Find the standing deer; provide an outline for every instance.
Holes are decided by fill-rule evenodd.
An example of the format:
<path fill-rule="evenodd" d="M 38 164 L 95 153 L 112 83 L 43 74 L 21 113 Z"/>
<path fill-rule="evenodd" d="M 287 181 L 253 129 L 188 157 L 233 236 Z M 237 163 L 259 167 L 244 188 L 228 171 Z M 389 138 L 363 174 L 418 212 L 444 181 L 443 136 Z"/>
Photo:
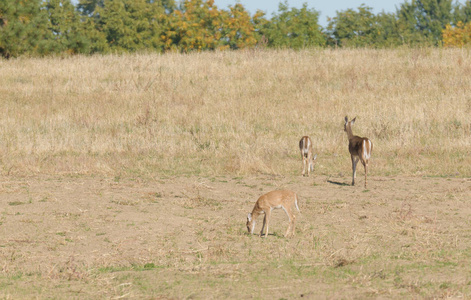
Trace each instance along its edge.
<path fill-rule="evenodd" d="M 262 229 L 259 236 L 263 236 L 264 230 L 265 228 L 265 237 L 269 236 L 268 235 L 269 223 L 272 210 L 274 209 L 281 208 L 285 211 L 289 219 L 289 225 L 284 237 L 289 237 L 294 236 L 295 230 L 295 224 L 296 216 L 292 213 L 291 209 L 294 204 L 299 213 L 300 211 L 297 202 L 297 196 L 295 192 L 287 190 L 276 190 L 260 196 L 255 205 L 252 212 L 248 214 L 246 225 L 249 233 L 252 234 L 254 230 L 256 221 L 259 215 L 264 214 Z"/>
<path fill-rule="evenodd" d="M 299 144 L 299 148 L 301 153 L 303 164 L 303 168 L 302 175 L 305 176 L 306 172 L 306 166 L 307 168 L 307 175 L 309 178 L 310 172 L 314 172 L 314 164 L 317 157 L 317 153 L 313 158 L 313 151 L 311 139 L 307 136 L 303 136 L 300 141 Z"/>
<path fill-rule="evenodd" d="M 353 174 L 352 183 L 352 187 L 355 183 L 356 173 L 356 166 L 359 160 L 360 160 L 363 165 L 365 169 L 365 189 L 367 186 L 367 179 L 368 163 L 372 153 L 373 145 L 369 139 L 365 137 L 361 137 L 353 135 L 351 126 L 355 123 L 356 117 L 350 121 L 348 121 L 348 117 L 346 115 L 345 120 L 344 130 L 347 134 L 349 142 L 349 151 L 351 155 Z"/>

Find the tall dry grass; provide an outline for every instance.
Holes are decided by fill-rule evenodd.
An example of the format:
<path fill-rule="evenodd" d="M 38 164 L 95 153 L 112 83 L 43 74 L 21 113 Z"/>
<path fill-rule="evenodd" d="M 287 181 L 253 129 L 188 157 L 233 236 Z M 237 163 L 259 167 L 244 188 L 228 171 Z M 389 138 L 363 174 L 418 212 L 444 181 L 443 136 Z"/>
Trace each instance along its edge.
<path fill-rule="evenodd" d="M 349 176 L 351 169 L 346 135 L 343 131 L 343 118 L 358 116 L 353 133 L 371 138 L 374 144 L 370 175 L 471 176 L 471 120 L 471 52 L 466 49 L 398 49 L 394 50 L 333 50 L 218 52 L 183 54 L 147 54 L 60 58 L 0 60 L 0 155 L 3 174 L 29 175 L 34 174 L 89 174 L 156 176 L 194 173 L 201 175 L 270 173 L 277 174 L 300 174 L 302 165 L 297 144 L 302 135 L 311 135 L 318 156 L 317 174 Z"/>

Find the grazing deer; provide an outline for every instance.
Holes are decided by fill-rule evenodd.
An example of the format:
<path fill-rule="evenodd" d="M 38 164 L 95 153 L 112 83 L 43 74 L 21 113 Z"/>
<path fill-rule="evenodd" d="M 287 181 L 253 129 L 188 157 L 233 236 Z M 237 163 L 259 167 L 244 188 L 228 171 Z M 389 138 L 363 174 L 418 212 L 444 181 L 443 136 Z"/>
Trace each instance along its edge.
<path fill-rule="evenodd" d="M 313 158 L 313 151 L 311 139 L 307 136 L 303 136 L 300 141 L 299 143 L 299 147 L 301 154 L 303 162 L 303 169 L 302 174 L 304 177 L 306 173 L 305 171 L 307 165 L 307 175 L 309 178 L 310 172 L 314 172 L 314 164 L 317 157 L 317 153 Z"/>
<path fill-rule="evenodd" d="M 269 236 L 268 235 L 269 223 L 272 210 L 274 209 L 281 208 L 285 211 L 289 219 L 289 225 L 284 237 L 294 236 L 295 230 L 295 223 L 296 217 L 291 210 L 293 203 L 295 206 L 299 213 L 300 211 L 297 202 L 297 196 L 295 192 L 287 190 L 276 190 L 260 196 L 255 205 L 252 212 L 248 214 L 246 226 L 247 225 L 248 233 L 253 234 L 256 219 L 263 213 L 265 214 L 263 221 L 262 229 L 259 236 L 262 236 L 265 228 L 265 237 Z"/>
<path fill-rule="evenodd" d="M 365 189 L 367 186 L 367 179 L 368 163 L 372 153 L 373 145 L 369 138 L 356 136 L 353 135 L 351 126 L 355 123 L 356 117 L 350 121 L 348 121 L 348 117 L 346 115 L 345 120 L 344 130 L 347 134 L 349 142 L 349 151 L 351 155 L 353 174 L 352 183 L 352 187 L 355 183 L 356 173 L 356 166 L 359 160 L 360 160 L 363 165 L 365 169 Z"/>

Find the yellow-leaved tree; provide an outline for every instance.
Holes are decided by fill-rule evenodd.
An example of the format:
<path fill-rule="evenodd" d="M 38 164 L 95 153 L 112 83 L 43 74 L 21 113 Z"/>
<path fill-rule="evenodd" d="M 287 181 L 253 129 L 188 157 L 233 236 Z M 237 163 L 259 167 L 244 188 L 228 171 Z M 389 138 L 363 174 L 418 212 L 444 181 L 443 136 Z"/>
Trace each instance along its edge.
<path fill-rule="evenodd" d="M 185 0 L 180 5 L 179 9 L 174 10 L 166 19 L 165 29 L 162 34 L 161 38 L 164 44 L 164 50 L 173 50 L 185 52 L 191 51 L 235 49 L 250 47 L 254 46 L 257 42 L 255 29 L 249 14 L 241 4 L 237 4 L 230 8 L 230 11 L 222 10 L 218 9 L 213 0 L 204 1 L 202 0 Z"/>
<path fill-rule="evenodd" d="M 256 45 L 257 41 L 254 25 L 251 18 L 249 14 L 242 5 L 238 3 L 231 7 L 230 8 L 230 12 L 225 15 L 223 27 L 225 33 L 224 37 L 225 47 L 233 49 L 251 48 Z"/>
<path fill-rule="evenodd" d="M 163 33 L 161 37 L 164 43 L 164 50 L 177 50 L 185 52 L 193 50 L 197 50 L 216 49 L 219 45 L 219 41 L 221 37 L 221 33 L 219 29 L 222 25 L 223 19 L 222 12 L 214 5 L 214 1 L 210 0 L 205 2 L 201 0 L 194 0 L 192 1 L 186 0 L 181 3 L 180 8 L 175 10 L 172 14 L 168 16 L 168 20 L 167 28 Z"/>
<path fill-rule="evenodd" d="M 466 24 L 460 21 L 459 21 L 455 27 L 447 24 L 445 28 L 442 32 L 442 36 L 443 44 L 445 47 L 462 47 L 471 44 L 471 22 Z"/>

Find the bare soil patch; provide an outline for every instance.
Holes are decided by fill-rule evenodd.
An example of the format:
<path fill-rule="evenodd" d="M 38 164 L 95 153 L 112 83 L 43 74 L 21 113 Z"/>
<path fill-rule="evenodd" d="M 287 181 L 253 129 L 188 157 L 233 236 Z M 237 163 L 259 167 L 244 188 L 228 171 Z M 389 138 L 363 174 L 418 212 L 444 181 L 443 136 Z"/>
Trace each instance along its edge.
<path fill-rule="evenodd" d="M 356 186 L 350 186 L 350 177 L 302 176 L 188 177 L 165 177 L 153 179 L 138 179 L 75 177 L 2 177 L 0 187 L 0 298 L 66 298 L 70 297 L 89 298 L 278 298 L 386 298 L 471 297 L 471 274 L 469 269 L 471 237 L 471 180 L 464 178 L 396 177 L 370 177 L 368 190 L 363 189 L 363 178 L 360 172 Z M 290 240 L 283 237 L 289 221 L 282 210 L 274 211 L 268 239 L 248 235 L 245 226 L 246 216 L 259 196 L 269 191 L 284 188 L 298 192 L 301 212 L 297 219 L 296 236 Z M 256 232 L 260 231 L 262 218 L 257 221 Z"/>

